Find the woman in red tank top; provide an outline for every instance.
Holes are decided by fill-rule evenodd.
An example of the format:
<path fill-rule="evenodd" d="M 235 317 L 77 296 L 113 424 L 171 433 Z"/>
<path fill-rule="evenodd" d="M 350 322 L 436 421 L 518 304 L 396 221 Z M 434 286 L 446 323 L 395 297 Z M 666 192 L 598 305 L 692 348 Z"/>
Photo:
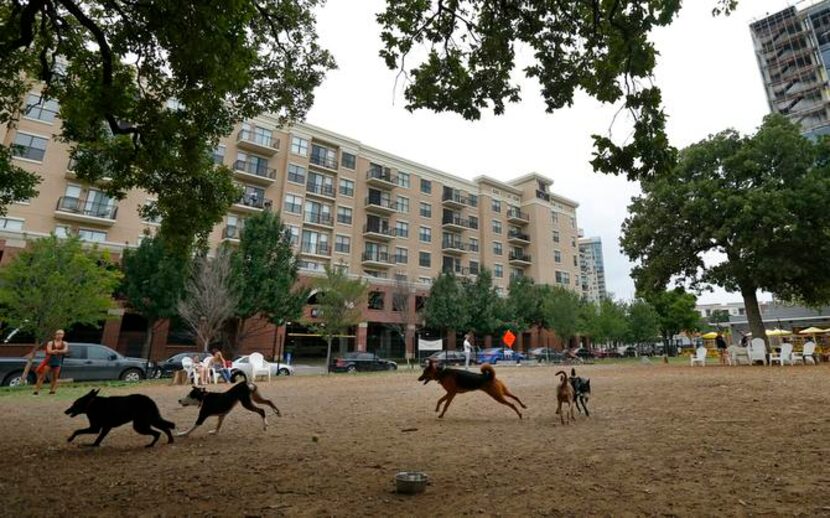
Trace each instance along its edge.
<path fill-rule="evenodd" d="M 48 342 L 46 348 L 46 357 L 36 370 L 37 374 L 37 380 L 35 388 L 34 395 L 38 394 L 46 375 L 51 373 L 50 394 L 54 394 L 56 391 L 57 383 L 60 376 L 62 366 L 65 355 L 69 352 L 69 344 L 63 341 L 64 334 L 64 330 L 57 330 L 52 341 Z"/>

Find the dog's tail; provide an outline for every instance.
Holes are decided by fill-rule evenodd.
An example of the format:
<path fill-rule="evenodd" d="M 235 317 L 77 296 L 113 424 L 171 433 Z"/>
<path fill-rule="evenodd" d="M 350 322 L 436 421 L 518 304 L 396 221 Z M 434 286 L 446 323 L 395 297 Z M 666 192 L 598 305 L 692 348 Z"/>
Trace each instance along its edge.
<path fill-rule="evenodd" d="M 480 369 L 485 378 L 489 381 L 495 379 L 496 375 L 494 368 L 489 364 L 483 364 Z"/>
<path fill-rule="evenodd" d="M 557 372 L 556 371 L 555 375 L 561 375 L 561 383 L 564 384 L 567 382 L 568 376 L 566 372 L 561 370 Z"/>

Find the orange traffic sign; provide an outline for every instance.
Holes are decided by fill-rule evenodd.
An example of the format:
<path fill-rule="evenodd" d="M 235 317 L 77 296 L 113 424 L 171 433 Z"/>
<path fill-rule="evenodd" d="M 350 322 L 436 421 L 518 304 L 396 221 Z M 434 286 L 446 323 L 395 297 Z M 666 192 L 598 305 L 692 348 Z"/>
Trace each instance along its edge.
<path fill-rule="evenodd" d="M 504 333 L 504 334 L 502 338 L 503 342 L 510 348 L 512 349 L 514 342 L 515 344 L 516 336 L 509 330 Z"/>

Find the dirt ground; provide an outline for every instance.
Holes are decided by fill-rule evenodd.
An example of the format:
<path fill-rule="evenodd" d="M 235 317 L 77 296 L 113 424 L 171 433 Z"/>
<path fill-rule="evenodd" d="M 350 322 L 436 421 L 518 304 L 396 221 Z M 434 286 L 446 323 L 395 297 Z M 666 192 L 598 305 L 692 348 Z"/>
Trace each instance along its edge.
<path fill-rule="evenodd" d="M 554 370 L 547 367 L 497 367 L 497 374 L 529 407 L 523 420 L 482 393 L 459 395 L 442 421 L 432 411 L 443 390 L 434 383 L 424 386 L 416 382 L 419 372 L 294 377 L 259 383 L 263 393 L 274 400 L 285 415 L 263 433 L 256 415 L 236 408 L 218 436 L 208 436 L 208 425 L 169 446 L 162 441 L 153 449 L 142 448 L 147 441 L 127 426 L 114 430 L 98 450 L 65 443 L 72 430 L 87 426 L 84 416 L 72 419 L 62 413 L 81 390 L 65 388 L 58 396 L 31 396 L 27 393 L 0 394 L 0 514 L 7 516 L 460 516 L 601 516 L 830 515 L 830 422 L 830 367 L 684 367 L 657 365 L 589 365 L 578 370 L 593 381 L 592 416 L 563 427 L 554 415 Z M 157 400 L 163 415 L 183 429 L 194 421 L 197 409 L 176 404 L 186 389 L 161 385 L 104 390 L 111 395 L 141 391 Z M 409 497 L 393 493 L 393 475 L 400 470 L 427 471 L 432 481 L 424 494 Z M 95 436 L 81 436 L 77 443 L 90 442 Z"/>

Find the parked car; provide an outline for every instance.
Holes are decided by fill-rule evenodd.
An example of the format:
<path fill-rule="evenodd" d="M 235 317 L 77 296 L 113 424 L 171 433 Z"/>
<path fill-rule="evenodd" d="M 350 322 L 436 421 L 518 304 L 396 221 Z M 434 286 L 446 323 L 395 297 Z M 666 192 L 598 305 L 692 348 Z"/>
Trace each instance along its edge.
<path fill-rule="evenodd" d="M 194 351 L 192 352 L 184 352 L 176 354 L 165 360 L 156 364 L 156 377 L 172 377 L 174 371 L 181 370 L 182 368 L 182 360 L 186 357 L 198 357 L 198 361 L 202 361 L 211 353 Z"/>
<path fill-rule="evenodd" d="M 62 378 L 78 381 L 113 380 L 138 381 L 146 377 L 148 366 L 146 359 L 126 357 L 106 346 L 100 344 L 80 343 L 72 342 L 70 346 L 69 354 L 65 357 L 61 374 Z M 17 386 L 21 384 L 23 371 L 27 362 L 26 358 L 16 357 L 14 358 L 0 358 L 0 383 L 4 386 Z M 42 350 L 35 354 L 33 367 L 28 376 L 28 383 L 34 383 L 36 379 L 34 367 L 41 362 L 45 354 Z M 151 361 L 149 367 L 151 371 L 156 367 Z"/>
<path fill-rule="evenodd" d="M 231 370 L 231 380 L 237 380 L 237 374 L 241 374 L 245 376 L 245 379 L 251 379 L 251 375 L 252 371 L 250 362 L 249 355 L 243 355 L 233 360 Z M 286 376 L 294 374 L 294 367 L 288 364 L 277 362 L 269 362 L 265 362 L 269 367 L 271 372 L 271 376 L 285 375 Z"/>
<path fill-rule="evenodd" d="M 463 351 L 437 351 L 421 361 L 422 366 L 426 366 L 428 360 L 432 360 L 440 365 L 465 365 L 466 361 L 466 358 Z M 476 363 L 475 355 L 471 354 L 470 363 Z"/>
<path fill-rule="evenodd" d="M 584 360 L 588 359 L 592 359 L 596 357 L 593 351 L 589 349 L 582 347 L 576 351 L 576 355 Z"/>
<path fill-rule="evenodd" d="M 477 356 L 478 363 L 486 363 L 495 364 L 501 361 L 513 362 L 526 360 L 527 356 L 520 352 L 508 348 L 500 347 L 495 347 L 481 350 Z"/>
<path fill-rule="evenodd" d="M 351 352 L 333 360 L 332 364 L 328 367 L 330 372 L 376 371 L 386 370 L 396 370 L 398 365 L 394 361 L 383 359 L 373 353 L 365 352 Z"/>
<path fill-rule="evenodd" d="M 562 352 L 551 348 L 541 347 L 530 349 L 529 354 L 530 358 L 539 362 L 562 363 L 564 356 Z"/>

